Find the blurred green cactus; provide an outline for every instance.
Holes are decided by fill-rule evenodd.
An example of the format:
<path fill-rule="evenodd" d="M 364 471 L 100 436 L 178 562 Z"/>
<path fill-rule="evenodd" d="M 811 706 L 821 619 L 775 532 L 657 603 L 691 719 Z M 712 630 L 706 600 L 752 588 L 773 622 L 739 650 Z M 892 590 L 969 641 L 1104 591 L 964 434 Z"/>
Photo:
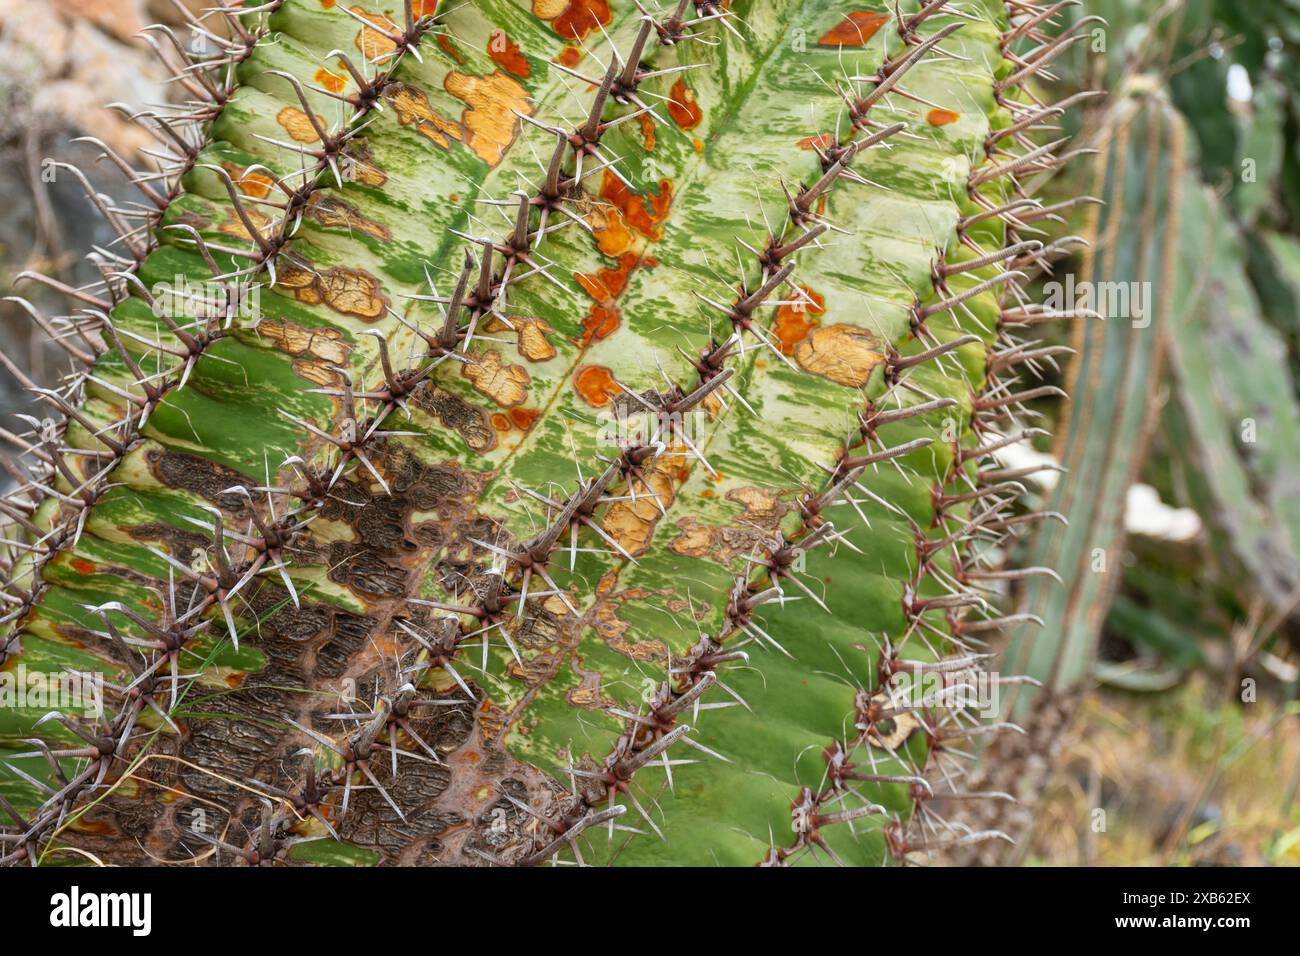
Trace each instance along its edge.
<path fill-rule="evenodd" d="M 1055 769 L 1053 754 L 1083 695 L 1097 676 L 1127 690 L 1159 690 L 1212 658 L 1226 660 L 1235 683 L 1242 649 L 1204 646 L 1263 604 L 1276 627 L 1300 600 L 1294 471 L 1283 464 L 1297 446 L 1296 338 L 1297 264 L 1286 172 L 1296 100 L 1279 52 L 1294 43 L 1291 4 L 1273 4 L 1264 18 L 1243 23 L 1241 5 L 1200 0 L 1157 8 L 1126 0 L 1103 0 L 1075 9 L 1073 22 L 1104 15 L 1098 49 L 1076 53 L 1064 70 L 1067 89 L 1101 85 L 1115 93 L 1083 119 L 1077 139 L 1099 150 L 1093 181 L 1073 177 L 1057 190 L 1091 192 L 1106 204 L 1075 212 L 1065 229 L 1083 229 L 1090 243 L 1080 268 L 1046 278 L 1082 292 L 1075 305 L 1100 309 L 1102 321 L 1076 322 L 1068 376 L 1071 399 L 1062 408 L 1054 454 L 1040 461 L 1061 466 L 1061 478 L 1041 483 L 1034 499 L 1061 520 L 1045 524 L 1025 552 L 1024 563 L 1060 574 L 1064 588 L 1040 575 L 1028 580 L 1015 607 L 1036 625 L 1011 632 L 1002 667 L 1034 677 L 1043 684 L 1004 696 L 1004 714 L 1027 727 L 1026 736 L 1002 738 L 984 751 L 972 787 L 1009 790 L 1021 803 L 984 806 L 964 818 L 971 827 L 998 827 L 1020 837 L 1033 825 L 1033 806 Z M 1169 502 L 1195 509 L 1191 536 L 1150 527 L 1152 500 L 1165 517 L 1187 517 L 1161 504 L 1156 489 L 1137 496 L 1137 481 L 1152 481 Z M 1101 307 L 1104 290 L 1143 288 L 1147 314 Z M 1138 660 L 1123 665 L 1096 659 L 1101 636 L 1132 644 Z M 1009 859 L 991 845 L 958 856 L 965 862 Z M 1271 635 L 1253 636 L 1254 651 Z"/>

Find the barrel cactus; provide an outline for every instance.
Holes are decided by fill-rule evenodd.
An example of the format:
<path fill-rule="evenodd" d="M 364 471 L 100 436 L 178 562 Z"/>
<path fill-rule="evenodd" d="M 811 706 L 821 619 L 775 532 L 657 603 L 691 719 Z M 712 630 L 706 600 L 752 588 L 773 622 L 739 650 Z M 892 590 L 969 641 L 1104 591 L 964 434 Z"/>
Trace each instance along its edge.
<path fill-rule="evenodd" d="M 1014 512 L 1023 476 L 999 455 L 1036 432 L 1019 403 L 1044 392 L 1019 384 L 1024 368 L 1055 359 L 1034 330 L 1058 314 L 1027 299 L 1023 282 L 1061 251 L 1038 230 L 1055 212 L 1029 198 L 1028 182 L 1070 155 L 1051 132 L 1060 110 L 1033 87 L 1080 32 L 1053 37 L 1056 6 L 1019 0 L 672 0 L 658 10 L 631 0 L 404 0 L 220 0 L 183 35 L 161 27 L 147 35 L 175 72 L 184 103 L 136 116 L 157 141 L 155 173 L 107 151 L 138 193 L 118 203 L 89 192 L 121 239 L 91 255 L 104 279 L 94 287 L 55 286 L 74 304 L 64 317 L 21 304 L 68 352 L 73 370 L 56 388 L 42 388 L 6 359 L 40 408 L 12 428 L 0 660 L 19 696 L 0 712 L 0 859 L 11 864 L 866 864 L 901 862 L 1003 835 L 948 822 L 953 801 L 1006 797 L 963 787 L 976 738 L 1017 728 L 981 720 L 967 691 L 986 674 L 987 639 L 1012 617 L 999 597 L 1018 579 L 1051 571 L 1002 567 L 1007 542 L 1040 516 Z"/>

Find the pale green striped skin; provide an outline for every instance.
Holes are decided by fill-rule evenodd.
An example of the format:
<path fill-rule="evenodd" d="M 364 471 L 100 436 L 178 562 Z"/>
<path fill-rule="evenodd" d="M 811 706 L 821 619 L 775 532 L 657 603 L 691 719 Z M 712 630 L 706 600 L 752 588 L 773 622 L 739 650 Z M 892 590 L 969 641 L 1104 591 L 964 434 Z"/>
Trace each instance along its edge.
<path fill-rule="evenodd" d="M 395 781 L 385 736 L 371 766 L 405 813 L 401 821 L 375 788 L 325 798 L 339 842 L 313 817 L 276 822 L 282 859 L 326 863 L 526 862 L 553 837 L 505 794 L 570 825 L 611 798 L 627 808 L 611 838 L 601 826 L 577 840 L 585 862 L 751 865 L 764 861 L 880 864 L 921 846 L 936 828 L 917 785 L 865 782 L 828 790 L 827 752 L 839 745 L 864 772 L 949 781 L 956 764 L 932 747 L 939 728 L 972 721 L 942 706 L 867 725 L 862 702 L 881 688 L 881 649 L 888 643 L 910 662 L 962 653 L 944 637 L 959 616 L 992 617 L 993 608 L 907 610 L 906 604 L 943 594 L 966 542 L 920 554 L 917 541 L 955 536 L 978 503 L 958 502 L 936 514 L 937 495 L 969 491 L 980 456 L 956 457 L 988 440 L 971 429 L 1004 294 L 999 287 L 925 319 L 923 344 L 913 333 L 913 311 L 1001 274 L 1004 262 L 936 282 L 935 263 L 973 258 L 955 227 L 976 210 L 967 181 L 1006 157 L 985 158 L 985 136 L 1010 122 L 994 84 L 1015 71 L 998 49 L 1007 14 L 996 0 L 956 0 L 921 23 L 911 44 L 960 23 L 902 82 L 867 114 L 876 126 L 907 126 L 857 157 L 817 210 L 834 228 L 787 259 L 820 309 L 795 308 L 787 286 L 753 314 L 766 340 L 784 342 L 782 358 L 751 331 L 727 364 L 735 373 L 692 423 L 696 455 L 677 443 L 646 464 L 657 505 L 641 480 L 614 479 L 594 517 L 633 560 L 584 527 L 571 572 L 567 530 L 545 568 L 563 592 L 507 606 L 503 628 L 463 639 L 449 666 L 417 670 L 422 695 L 446 702 L 416 722 L 441 763 L 403 732 Z M 531 250 L 545 270 L 509 284 L 505 323 L 484 317 L 460 359 L 444 361 L 381 429 L 402 434 L 364 446 L 387 489 L 354 459 L 324 504 L 277 494 L 277 516 L 299 506 L 313 519 L 281 557 L 302 603 L 297 609 L 275 569 L 264 569 L 229 602 L 241 639 L 236 652 L 219 608 L 185 651 L 177 730 L 143 709 L 126 759 L 59 826 L 45 828 L 37 851 L 52 862 L 74 847 L 117 861 L 182 860 L 211 848 L 183 831 L 190 811 L 204 805 L 223 841 L 242 847 L 258 821 L 261 785 L 292 791 L 303 779 L 302 746 L 323 772 L 344 760 L 298 723 L 338 741 L 357 725 L 321 715 L 372 707 L 375 675 L 391 694 L 397 672 L 430 656 L 399 622 L 428 635 L 442 613 L 406 599 L 473 606 L 494 562 L 518 588 L 519 567 L 476 542 L 515 551 L 556 517 L 522 488 L 561 502 L 620 452 L 603 438 L 625 397 L 699 385 L 691 360 L 731 335 L 730 320 L 701 299 L 735 302 L 738 281 L 755 290 L 769 229 L 786 230 L 787 198 L 822 175 L 815 137 L 854 135 L 837 85 L 862 98 L 882 62 L 908 54 L 890 2 L 736 0 L 727 21 L 701 25 L 710 41 L 647 46 L 646 69 L 694 68 L 644 80 L 638 90 L 663 122 L 613 125 L 599 146 L 619 167 L 584 180 L 587 196 L 568 205 L 586 220 L 545 234 Z M 6 668 L 126 672 L 91 608 L 115 601 L 157 621 L 170 570 L 158 551 L 188 564 L 218 506 L 228 531 L 251 527 L 232 485 L 302 488 L 287 456 L 333 469 L 332 446 L 294 421 L 336 434 L 338 367 L 361 393 L 383 385 L 374 330 L 400 365 L 416 362 L 443 321 L 437 304 L 410 296 L 450 293 L 471 238 L 506 242 L 515 210 L 486 203 L 540 183 L 556 137 L 514 113 L 569 130 L 582 123 L 595 90 L 554 65 L 571 45 L 523 2 L 472 0 L 438 18 L 408 53 L 365 68 L 392 72 L 379 110 L 359 111 L 310 88 L 306 95 L 326 126 L 359 119 L 342 185 L 320 164 L 311 203 L 276 260 L 277 285 L 261 290 L 259 322 L 239 318 L 167 392 L 110 475 L 75 544 L 68 540 L 37 571 L 46 585 L 15 625 L 22 637 Z M 285 71 L 311 86 L 336 48 L 361 65 L 360 25 L 331 2 L 285 0 L 239 71 L 239 82 L 138 271 L 144 285 L 210 274 L 183 225 L 215 247 L 251 248 L 214 164 L 236 179 L 253 163 L 284 177 L 315 161 L 276 144 L 312 138 Z M 838 459 L 920 440 L 930 442 L 866 470 L 852 496 L 821 511 L 843 540 L 811 550 L 799 576 L 829 611 L 786 580 L 787 602 L 755 610 L 763 641 L 737 626 L 730 595 L 769 587 L 760 571 L 774 533 L 806 534 L 799 503 L 825 490 Z M 612 796 L 593 776 L 626 747 L 632 715 L 692 687 L 691 656 L 704 636 L 745 652 L 679 718 L 699 747 L 674 744 L 671 771 L 652 761 Z M 634 3 L 611 0 L 608 22 L 586 34 L 574 69 L 598 79 L 613 47 L 626 52 L 641 25 Z M 34 708 L 0 711 L 0 748 L 21 753 L 35 732 L 52 742 L 76 739 Z M 952 406 L 880 428 L 880 445 L 861 446 L 857 419 L 873 400 L 886 408 L 952 398 Z M 805 787 L 823 815 L 881 804 L 883 811 L 796 834 L 791 815 Z M 168 335 L 138 293 L 111 310 L 118 328 L 151 339 Z M 970 334 L 971 342 L 906 371 L 903 389 L 886 382 L 890 346 L 907 356 Z M 106 385 L 89 381 L 83 411 L 96 424 L 121 420 L 125 403 Z M 38 815 L 42 791 L 10 772 L 0 789 L 23 814 Z M 95 363 L 95 379 L 139 394 L 123 360 L 110 350 Z M 864 43 L 834 45 L 850 14 L 879 11 Z M 1009 241 L 995 216 L 965 232 L 986 253 Z M 26 775 L 54 780 L 43 759 L 12 760 Z M 63 444 L 90 449 L 96 440 L 74 421 Z M 994 180 L 978 191 L 999 203 L 1008 187 Z M 606 123 L 636 109 L 610 102 Z M 158 357 L 127 339 L 141 364 Z M 123 634 L 140 628 L 112 611 Z M 109 717 L 127 704 L 110 692 Z"/>

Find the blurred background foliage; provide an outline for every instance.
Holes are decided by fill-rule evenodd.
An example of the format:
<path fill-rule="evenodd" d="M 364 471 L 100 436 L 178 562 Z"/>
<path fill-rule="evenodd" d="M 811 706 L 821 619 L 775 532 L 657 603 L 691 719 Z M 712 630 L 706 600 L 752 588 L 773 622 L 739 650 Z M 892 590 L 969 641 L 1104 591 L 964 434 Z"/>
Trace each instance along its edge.
<path fill-rule="evenodd" d="M 1300 864 L 1300 708 L 1300 400 L 1300 0 L 1084 0 L 1060 18 L 1080 37 L 1052 66 L 1059 80 L 1041 91 L 1046 103 L 1076 91 L 1105 90 L 1061 121 L 1077 143 L 1098 150 L 1096 162 L 1080 161 L 1043 187 L 1048 203 L 1107 189 L 1105 212 L 1086 204 L 1061 217 L 1052 233 L 1088 235 L 1092 246 L 1054 264 L 1042 281 L 1133 280 L 1133 264 L 1170 254 L 1169 269 L 1151 279 L 1155 321 L 1143 328 L 1121 316 L 1041 333 L 1047 344 L 1071 344 L 1078 353 L 1043 377 L 1072 383 L 1073 402 L 1037 405 L 1057 436 L 1038 445 L 1073 472 L 1029 502 L 1062 511 L 1071 525 L 1048 524 L 1025 547 L 1029 564 L 1048 555 L 1083 602 L 1062 602 L 1059 587 L 1037 578 L 1019 596 L 1023 609 L 1044 618 L 1045 627 L 1009 635 L 1007 670 L 1029 672 L 1058 692 L 1084 674 L 1091 679 L 1072 728 L 1054 751 L 1056 772 L 1017 860 L 1062 864 Z M 1079 588 L 1092 545 L 1119 567 L 1102 568 L 1100 584 Z M 1133 152 L 1128 190 L 1112 195 L 1116 152 Z M 1153 183 L 1166 190 L 1177 179 L 1177 201 L 1165 209 L 1147 201 Z M 1126 507 L 1108 512 L 1097 502 L 1118 485 L 1127 493 Z M 1143 427 L 1128 426 L 1120 410 L 1140 401 Z M 1088 494 L 1072 498 L 1060 490 L 1081 477 Z M 1150 116 L 1133 124 L 1133 111 L 1164 115 L 1160 134 Z M 1111 417 L 1100 424 L 1078 410 L 1107 409 Z M 1130 247 L 1135 232 L 1152 247 L 1146 256 Z M 1154 336 L 1161 348 L 1143 351 L 1135 344 Z M 1148 189 L 1131 189 L 1144 164 Z M 1093 457 L 1068 461 L 1076 445 Z"/>

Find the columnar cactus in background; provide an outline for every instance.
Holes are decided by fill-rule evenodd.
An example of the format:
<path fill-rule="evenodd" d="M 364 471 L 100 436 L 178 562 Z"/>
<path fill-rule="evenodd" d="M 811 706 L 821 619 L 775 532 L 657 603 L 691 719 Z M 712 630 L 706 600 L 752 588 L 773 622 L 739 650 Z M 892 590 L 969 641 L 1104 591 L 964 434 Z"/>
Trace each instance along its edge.
<path fill-rule="evenodd" d="M 158 141 L 159 173 L 141 174 L 113 154 L 140 194 L 122 205 L 91 195 L 122 238 L 94 255 L 104 281 L 67 293 L 72 315 L 34 318 L 67 349 L 74 371 L 54 390 L 24 381 L 45 409 L 17 427 L 5 537 L 3 655 L 6 671 L 103 679 L 103 712 L 57 695 L 0 711 L 0 860 L 36 862 L 414 864 L 903 862 L 1001 835 L 946 823 L 953 801 L 1004 797 L 963 788 L 975 736 L 1016 729 L 982 722 L 967 698 L 1008 582 L 1046 569 L 1003 570 L 1005 543 L 1038 516 L 1013 512 L 1023 475 L 1002 465 L 998 452 L 1027 437 L 1020 372 L 1059 351 L 1036 344 L 1034 328 L 1058 315 L 1027 300 L 1022 280 L 1062 250 L 1035 237 L 1054 212 L 1027 197 L 1023 181 L 1068 157 L 1048 133 L 1060 110 L 1027 88 L 1079 34 L 1049 38 L 1056 6 L 1019 0 L 681 0 L 656 10 L 628 0 L 376 4 L 368 0 L 222 1 L 185 36 L 154 31 L 186 102 L 137 117 Z"/>

